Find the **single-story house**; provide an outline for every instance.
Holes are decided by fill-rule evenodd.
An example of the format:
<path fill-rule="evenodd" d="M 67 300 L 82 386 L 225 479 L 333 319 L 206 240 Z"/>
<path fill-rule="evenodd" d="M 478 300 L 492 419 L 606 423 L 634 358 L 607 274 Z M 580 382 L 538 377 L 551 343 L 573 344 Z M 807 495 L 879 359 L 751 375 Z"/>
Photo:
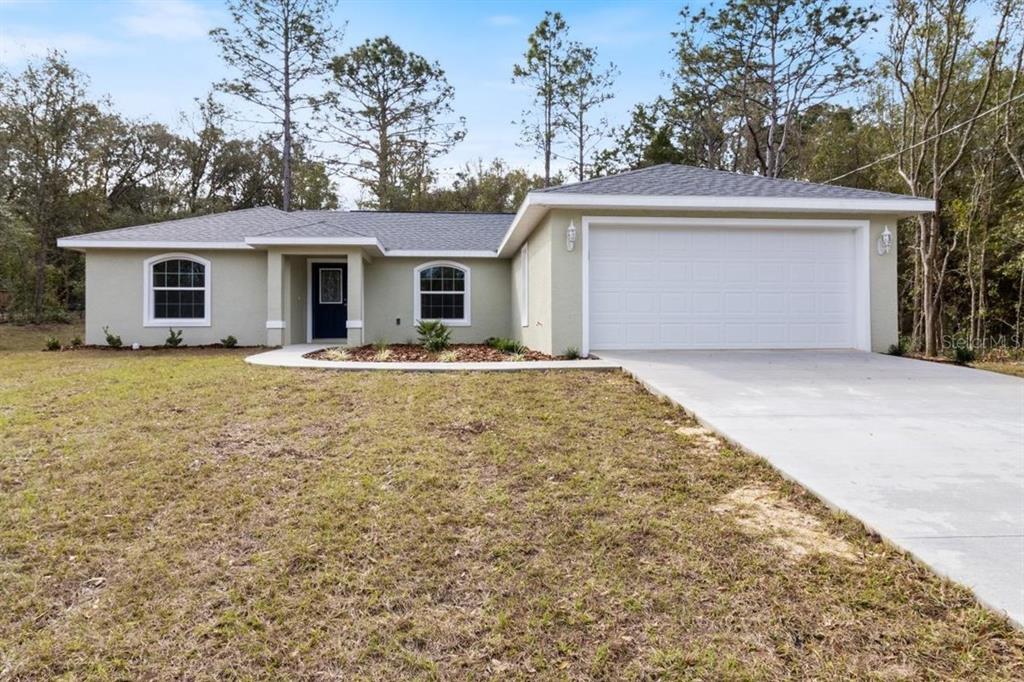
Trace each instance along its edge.
<path fill-rule="evenodd" d="M 515 214 L 322 211 L 283 212 L 274 208 L 255 208 L 67 237 L 57 243 L 86 253 L 86 343 L 103 344 L 105 326 L 129 343 L 162 344 L 170 328 L 183 329 L 185 344 L 208 344 L 232 334 L 244 345 L 326 342 L 355 345 L 382 340 L 399 343 L 414 339 L 418 319 L 440 319 L 453 328 L 456 342 L 479 342 L 489 337 L 512 337 L 537 350 L 558 354 L 573 346 L 584 353 L 606 349 L 752 349 L 849 348 L 880 351 L 897 341 L 896 219 L 935 210 L 931 200 L 873 191 L 752 176 L 676 165 L 663 165 L 530 192 Z"/>

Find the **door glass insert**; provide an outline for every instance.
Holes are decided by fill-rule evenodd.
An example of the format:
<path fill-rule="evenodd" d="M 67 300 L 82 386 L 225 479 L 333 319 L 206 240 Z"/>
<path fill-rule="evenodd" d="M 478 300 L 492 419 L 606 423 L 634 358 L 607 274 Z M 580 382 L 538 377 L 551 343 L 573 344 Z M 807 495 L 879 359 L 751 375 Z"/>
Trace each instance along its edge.
<path fill-rule="evenodd" d="M 339 304 L 343 302 L 342 285 L 342 270 L 339 268 L 322 268 L 319 272 L 319 302 L 322 304 Z"/>

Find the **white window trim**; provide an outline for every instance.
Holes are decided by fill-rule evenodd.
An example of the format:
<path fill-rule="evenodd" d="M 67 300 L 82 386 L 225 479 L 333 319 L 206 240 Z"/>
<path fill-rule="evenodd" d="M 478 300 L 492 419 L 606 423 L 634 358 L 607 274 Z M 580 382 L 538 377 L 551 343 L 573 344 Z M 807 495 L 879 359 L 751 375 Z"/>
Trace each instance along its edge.
<path fill-rule="evenodd" d="M 528 242 L 525 242 L 520 249 L 520 272 L 519 293 L 520 323 L 524 328 L 529 326 L 529 261 Z"/>
<path fill-rule="evenodd" d="M 421 313 L 420 272 L 427 268 L 440 266 L 457 268 L 465 273 L 464 308 L 464 319 L 445 319 L 437 320 L 448 326 L 455 327 L 466 327 L 471 326 L 471 268 L 455 261 L 431 261 L 417 266 L 413 273 L 414 326 L 422 322 Z"/>
<path fill-rule="evenodd" d="M 192 254 L 180 252 L 162 254 L 148 258 L 144 262 L 144 268 L 143 327 L 211 327 L 211 311 L 212 269 L 210 261 Z M 152 280 L 152 273 L 154 264 L 169 260 L 187 260 L 199 263 L 204 266 L 204 318 L 171 319 L 155 318 L 154 313 L 155 300 Z"/>

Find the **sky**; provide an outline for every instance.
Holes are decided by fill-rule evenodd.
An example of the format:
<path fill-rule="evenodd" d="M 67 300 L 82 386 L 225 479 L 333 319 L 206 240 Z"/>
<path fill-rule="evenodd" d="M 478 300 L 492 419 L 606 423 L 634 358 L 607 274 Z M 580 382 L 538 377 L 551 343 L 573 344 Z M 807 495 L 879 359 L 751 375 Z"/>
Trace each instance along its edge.
<path fill-rule="evenodd" d="M 466 118 L 467 136 L 453 151 L 437 162 L 443 173 L 471 161 L 501 157 L 513 165 L 540 171 L 541 166 L 532 151 L 518 146 L 520 129 L 512 124 L 531 100 L 525 87 L 511 84 L 512 69 L 525 50 L 527 36 L 548 9 L 562 12 L 570 27 L 570 38 L 597 48 L 602 62 L 613 62 L 621 72 L 615 84 L 615 97 L 604 110 L 611 124 L 624 124 L 634 103 L 650 101 L 669 89 L 664 72 L 672 68 L 672 32 L 677 27 L 680 2 L 621 0 L 486 2 L 434 2 L 406 0 L 340 1 L 334 25 L 348 24 L 339 52 L 370 38 L 387 35 L 404 48 L 440 63 L 455 91 L 454 112 Z M 223 0 L 0 0 L 0 65 L 16 72 L 27 60 L 54 48 L 65 51 L 72 64 L 90 77 L 93 95 L 110 95 L 115 109 L 127 117 L 178 125 L 180 111 L 194 111 L 193 99 L 205 97 L 213 82 L 230 75 L 208 35 L 209 29 L 230 24 Z M 359 194 L 350 183 L 340 184 L 343 203 L 351 207 Z M 257 134 L 251 124 L 237 124 L 236 133 Z M 228 106 L 242 106 L 237 100 L 221 96 Z"/>

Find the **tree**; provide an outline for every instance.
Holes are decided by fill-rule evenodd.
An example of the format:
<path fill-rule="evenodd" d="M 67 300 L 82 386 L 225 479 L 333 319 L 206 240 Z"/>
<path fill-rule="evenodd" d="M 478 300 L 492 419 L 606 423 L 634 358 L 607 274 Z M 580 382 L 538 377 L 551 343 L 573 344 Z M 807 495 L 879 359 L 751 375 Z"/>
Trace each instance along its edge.
<path fill-rule="evenodd" d="M 301 92 L 301 84 L 325 74 L 327 56 L 333 44 L 340 39 L 340 33 L 331 28 L 330 17 L 337 0 L 230 0 L 229 9 L 235 26 L 233 31 L 223 27 L 212 30 L 211 35 L 220 48 L 223 60 L 241 73 L 236 79 L 219 81 L 215 86 L 220 90 L 237 96 L 267 113 L 271 120 L 262 122 L 279 126 L 281 134 L 282 209 L 291 210 L 292 184 L 292 149 L 295 132 L 295 113 L 315 105 L 317 97 Z"/>
<path fill-rule="evenodd" d="M 449 150 L 465 137 L 464 118 L 454 119 L 452 105 L 454 91 L 439 64 L 402 49 L 387 36 L 367 41 L 332 60 L 330 67 L 334 87 L 318 108 L 319 129 L 326 140 L 340 145 L 345 151 L 335 162 L 341 173 L 357 182 L 372 195 L 366 206 L 382 210 L 404 209 L 428 187 L 431 180 L 430 161 Z"/>
<path fill-rule="evenodd" d="M 481 159 L 474 163 L 468 163 L 458 171 L 450 186 L 431 189 L 416 206 L 416 210 L 470 212 L 515 212 L 529 191 L 542 187 L 544 182 L 542 177 L 530 174 L 526 170 L 510 168 L 502 159 L 495 159 L 486 166 Z"/>
<path fill-rule="evenodd" d="M 572 43 L 567 51 L 563 68 L 565 77 L 564 87 L 558 94 L 561 125 L 569 137 L 574 154 L 571 158 L 578 181 L 584 180 L 588 169 L 592 167 L 587 161 L 596 142 L 603 138 L 608 126 L 606 119 L 592 121 L 591 116 L 598 107 L 614 97 L 612 90 L 618 71 L 612 63 L 603 69 L 598 66 L 596 49 Z"/>
<path fill-rule="evenodd" d="M 882 60 L 882 74 L 893 84 L 879 91 L 877 105 L 896 153 L 896 169 L 908 192 L 935 200 L 936 212 L 918 217 L 914 248 L 915 272 L 916 337 L 922 339 L 925 355 L 936 355 L 940 345 L 942 303 L 950 259 L 957 245 L 958 233 L 943 229 L 947 182 L 966 160 L 983 110 L 992 105 L 991 95 L 1006 42 L 1005 34 L 1014 3 L 1005 0 L 999 7 L 996 31 L 991 40 L 976 40 L 969 16 L 972 0 L 895 0 L 890 28 L 888 51 Z"/>
<path fill-rule="evenodd" d="M 20 261 L 29 280 L 22 303 L 34 321 L 42 321 L 55 309 L 66 303 L 66 297 L 52 296 L 55 289 L 50 279 L 59 275 L 58 263 L 66 255 L 56 251 L 56 238 L 70 232 L 81 231 L 89 218 L 103 202 L 103 196 L 96 193 L 93 172 L 103 149 L 105 114 L 100 107 L 86 98 L 86 78 L 70 66 L 62 54 L 52 51 L 42 62 L 28 64 L 20 74 L 0 73 L 0 158 L 5 159 L 2 184 L 8 196 L 6 209 L 19 225 L 17 242 L 23 249 L 28 246 L 26 235 L 31 233 L 31 250 L 23 252 L 29 261 Z"/>
<path fill-rule="evenodd" d="M 523 63 L 513 66 L 513 82 L 525 84 L 531 88 L 533 95 L 533 110 L 524 111 L 521 123 L 523 144 L 539 151 L 544 161 L 544 175 L 545 187 L 551 184 L 552 169 L 551 165 L 557 132 L 562 125 L 559 114 L 560 99 L 567 90 L 569 81 L 566 67 L 567 57 L 565 39 L 568 28 L 561 14 L 557 12 L 546 12 L 544 17 L 529 36 Z"/>
<path fill-rule="evenodd" d="M 861 84 L 866 74 L 853 45 L 877 20 L 879 15 L 851 5 L 847 0 L 727 0 L 716 9 L 702 9 L 694 14 L 687 8 L 682 9 L 683 26 L 676 34 L 676 91 L 686 94 L 703 93 L 722 106 L 725 116 L 735 124 L 727 127 L 735 135 L 742 135 L 756 160 L 759 173 L 773 178 L 785 175 L 793 132 L 810 106 L 829 101 Z"/>

